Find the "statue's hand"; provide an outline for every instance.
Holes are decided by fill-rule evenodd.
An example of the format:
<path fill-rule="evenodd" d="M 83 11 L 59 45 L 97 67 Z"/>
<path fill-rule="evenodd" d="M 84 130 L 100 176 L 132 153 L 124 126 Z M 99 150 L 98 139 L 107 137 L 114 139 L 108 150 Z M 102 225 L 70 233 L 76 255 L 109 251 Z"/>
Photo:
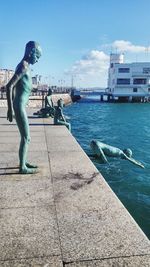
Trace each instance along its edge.
<path fill-rule="evenodd" d="M 8 108 L 7 115 L 7 121 L 8 119 L 11 123 L 13 120 L 13 115 L 12 110 L 9 110 Z"/>

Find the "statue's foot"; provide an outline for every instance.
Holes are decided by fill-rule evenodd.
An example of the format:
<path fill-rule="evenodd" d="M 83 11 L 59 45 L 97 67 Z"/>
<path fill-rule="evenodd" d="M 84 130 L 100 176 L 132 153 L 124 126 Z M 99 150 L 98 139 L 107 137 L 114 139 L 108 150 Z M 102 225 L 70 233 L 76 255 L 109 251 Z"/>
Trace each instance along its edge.
<path fill-rule="evenodd" d="M 32 174 L 37 173 L 37 170 L 34 168 L 27 168 L 27 167 L 23 169 L 19 169 L 19 173 L 22 174 Z"/>
<path fill-rule="evenodd" d="M 39 167 L 37 165 L 33 165 L 29 163 L 26 162 L 26 167 L 29 168 L 34 168 L 34 169 Z"/>

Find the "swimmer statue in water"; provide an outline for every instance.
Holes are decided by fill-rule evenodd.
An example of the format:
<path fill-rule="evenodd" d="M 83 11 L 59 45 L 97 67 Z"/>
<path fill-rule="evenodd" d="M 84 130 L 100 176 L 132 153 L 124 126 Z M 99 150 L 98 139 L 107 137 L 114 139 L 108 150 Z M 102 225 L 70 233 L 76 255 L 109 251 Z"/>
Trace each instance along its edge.
<path fill-rule="evenodd" d="M 25 49 L 25 53 L 23 58 L 16 68 L 15 73 L 11 79 L 6 86 L 7 92 L 7 99 L 8 107 L 7 118 L 11 123 L 13 120 L 13 112 L 14 110 L 16 122 L 21 136 L 19 151 L 19 159 L 20 163 L 19 168 L 19 173 L 24 174 L 31 174 L 36 172 L 37 166 L 32 165 L 28 163 L 26 159 L 27 157 L 28 145 L 30 141 L 30 137 L 29 124 L 25 108 L 28 102 L 29 98 L 32 88 L 32 80 L 29 65 L 37 62 L 41 55 L 41 49 L 38 43 L 33 41 L 29 41 L 26 45 Z"/>
<path fill-rule="evenodd" d="M 110 157 L 114 157 L 123 159 L 127 160 L 136 165 L 142 168 L 146 168 L 138 161 L 133 159 L 132 157 L 132 153 L 131 149 L 127 148 L 127 149 L 122 150 L 118 148 L 108 145 L 96 140 L 92 140 L 90 144 L 92 150 L 94 154 L 93 154 L 89 156 L 94 156 L 100 159 L 102 163 L 108 163 L 106 156 Z"/>

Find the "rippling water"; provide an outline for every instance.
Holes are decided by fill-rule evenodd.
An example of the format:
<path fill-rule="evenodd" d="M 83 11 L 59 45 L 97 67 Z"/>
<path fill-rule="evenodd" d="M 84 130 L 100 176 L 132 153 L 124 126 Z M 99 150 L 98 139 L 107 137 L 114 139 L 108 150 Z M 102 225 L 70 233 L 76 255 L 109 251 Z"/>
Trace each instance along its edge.
<path fill-rule="evenodd" d="M 93 161 L 93 162 L 102 174 L 115 193 L 126 207 L 137 222 L 150 239 L 150 104 L 132 104 L 98 103 L 77 103 L 65 108 L 64 111 L 65 115 L 69 116 L 72 127 L 72 133 L 85 151 L 87 153 L 91 152 L 89 144 L 92 139 L 98 139 L 105 143 L 118 147 L 122 149 L 127 147 L 132 149 L 134 158 L 140 161 L 145 165 L 145 169 L 142 169 L 124 160 L 109 158 L 109 164 L 98 164 Z"/>

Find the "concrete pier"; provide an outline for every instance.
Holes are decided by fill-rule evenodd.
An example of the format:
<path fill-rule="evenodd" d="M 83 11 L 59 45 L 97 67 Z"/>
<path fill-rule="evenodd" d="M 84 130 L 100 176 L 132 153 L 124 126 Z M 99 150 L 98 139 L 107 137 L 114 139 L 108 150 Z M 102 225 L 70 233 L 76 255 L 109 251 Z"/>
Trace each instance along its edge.
<path fill-rule="evenodd" d="M 29 162 L 37 163 L 39 167 L 39 173 L 32 175 L 22 175 L 18 174 L 18 157 L 19 137 L 18 130 L 14 122 L 10 124 L 6 119 L 6 108 L 0 108 L 0 267 L 94 267 L 104 267 L 108 266 L 115 267 L 124 266 L 133 267 L 150 266 L 150 242 L 131 216 L 109 187 L 105 180 L 84 152 L 66 127 L 62 126 L 53 126 L 51 119 L 32 118 L 33 110 L 28 110 L 31 134 L 31 142 L 28 155 Z"/>

